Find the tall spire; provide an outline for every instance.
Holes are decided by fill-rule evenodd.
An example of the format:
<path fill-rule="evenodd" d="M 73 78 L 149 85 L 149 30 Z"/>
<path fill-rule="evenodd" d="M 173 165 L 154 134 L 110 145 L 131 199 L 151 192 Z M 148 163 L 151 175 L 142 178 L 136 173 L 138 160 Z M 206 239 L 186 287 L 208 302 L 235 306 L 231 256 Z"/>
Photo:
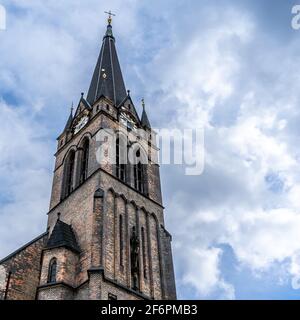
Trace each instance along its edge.
<path fill-rule="evenodd" d="M 109 15 L 107 29 L 103 39 L 101 50 L 99 56 L 94 72 L 88 93 L 87 100 L 91 106 L 99 99 L 102 95 L 113 101 L 115 105 L 119 105 L 126 96 L 126 90 L 117 54 L 115 44 L 115 39 L 113 35 L 111 22 L 112 22 L 112 12 L 107 12 Z"/>

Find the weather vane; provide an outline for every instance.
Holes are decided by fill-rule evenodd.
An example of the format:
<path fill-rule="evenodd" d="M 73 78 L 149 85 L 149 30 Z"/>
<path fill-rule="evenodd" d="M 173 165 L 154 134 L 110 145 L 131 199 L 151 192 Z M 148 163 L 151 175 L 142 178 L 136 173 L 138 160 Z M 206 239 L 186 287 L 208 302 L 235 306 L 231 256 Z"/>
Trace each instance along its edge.
<path fill-rule="evenodd" d="M 112 16 L 116 16 L 116 14 L 112 13 L 110 9 L 107 13 L 107 11 L 103 12 L 109 15 L 108 20 L 108 24 L 110 25 L 112 21 Z"/>

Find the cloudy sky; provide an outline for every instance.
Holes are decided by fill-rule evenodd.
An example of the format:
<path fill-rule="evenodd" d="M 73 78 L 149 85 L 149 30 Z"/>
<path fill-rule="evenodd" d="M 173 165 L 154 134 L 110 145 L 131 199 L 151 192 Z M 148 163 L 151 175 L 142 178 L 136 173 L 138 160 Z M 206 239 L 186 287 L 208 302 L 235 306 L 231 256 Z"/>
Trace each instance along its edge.
<path fill-rule="evenodd" d="M 185 176 L 184 166 L 162 165 L 161 170 L 167 229 L 173 234 L 173 249 L 178 297 L 188 299 L 300 299 L 300 125 L 300 32 L 291 28 L 291 10 L 297 0 L 154 0 L 150 1 L 126 0 L 111 0 L 109 6 L 98 0 L 46 0 L 0 0 L 7 10 L 7 30 L 0 32 L 0 220 L 0 258 L 5 256 L 45 230 L 56 144 L 56 138 L 65 124 L 73 100 L 76 105 L 82 91 L 87 91 L 106 26 L 104 11 L 110 9 L 117 13 L 113 26 L 119 56 L 126 84 L 141 111 L 139 101 L 144 95 L 152 125 L 158 128 L 205 128 L 205 169 L 201 176 Z"/>

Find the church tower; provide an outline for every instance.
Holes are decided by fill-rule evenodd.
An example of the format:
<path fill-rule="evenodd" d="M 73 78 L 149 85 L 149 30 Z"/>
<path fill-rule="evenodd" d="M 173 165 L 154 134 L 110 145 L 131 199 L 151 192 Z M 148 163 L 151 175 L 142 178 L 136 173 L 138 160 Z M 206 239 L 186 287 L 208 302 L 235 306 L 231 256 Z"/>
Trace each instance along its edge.
<path fill-rule="evenodd" d="M 165 229 L 160 180 L 159 166 L 156 161 L 158 151 L 155 140 L 155 133 L 152 129 L 147 115 L 144 100 L 142 104 L 142 114 L 140 118 L 130 95 L 125 86 L 116 50 L 110 15 L 98 59 L 86 98 L 82 93 L 76 110 L 72 110 L 65 127 L 58 140 L 51 198 L 48 216 L 48 231 L 41 254 L 41 266 L 38 286 L 36 292 L 36 299 L 94 299 L 98 300 L 115 299 L 176 299 L 176 292 L 171 247 L 171 234 Z"/>

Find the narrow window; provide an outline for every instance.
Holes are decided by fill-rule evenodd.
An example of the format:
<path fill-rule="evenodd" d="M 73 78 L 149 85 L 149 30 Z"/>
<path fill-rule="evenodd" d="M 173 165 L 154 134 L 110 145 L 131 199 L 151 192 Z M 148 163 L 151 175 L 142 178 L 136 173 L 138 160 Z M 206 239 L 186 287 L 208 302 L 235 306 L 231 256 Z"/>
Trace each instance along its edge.
<path fill-rule="evenodd" d="M 121 214 L 119 217 L 119 239 L 120 255 L 120 266 L 123 266 L 123 217 Z"/>
<path fill-rule="evenodd" d="M 125 182 L 126 180 L 126 150 L 124 144 L 120 138 L 117 138 L 116 143 L 116 174 L 119 179 Z"/>
<path fill-rule="evenodd" d="M 81 166 L 80 173 L 80 183 L 84 182 L 87 178 L 88 170 L 89 149 L 89 141 L 87 138 L 84 142 L 82 150 Z"/>
<path fill-rule="evenodd" d="M 143 226 L 141 229 L 142 245 L 142 250 L 143 266 L 144 278 L 147 279 L 147 273 L 146 256 L 146 250 L 145 235 L 145 231 Z"/>
<path fill-rule="evenodd" d="M 48 281 L 46 282 L 51 283 L 55 283 L 56 281 L 57 265 L 57 263 L 56 258 L 55 258 L 51 259 L 51 260 L 49 264 L 48 277 Z"/>
<path fill-rule="evenodd" d="M 143 193 L 145 192 L 144 187 L 144 166 L 139 160 L 138 163 L 134 165 L 134 182 L 135 190 L 136 188 L 139 192 Z M 140 150 L 137 150 L 136 155 L 137 158 L 141 157 L 140 156 Z"/>
<path fill-rule="evenodd" d="M 65 197 L 69 195 L 73 190 L 73 182 L 74 170 L 75 152 L 73 151 L 71 151 L 66 161 L 65 182 L 64 194 L 63 196 Z"/>

